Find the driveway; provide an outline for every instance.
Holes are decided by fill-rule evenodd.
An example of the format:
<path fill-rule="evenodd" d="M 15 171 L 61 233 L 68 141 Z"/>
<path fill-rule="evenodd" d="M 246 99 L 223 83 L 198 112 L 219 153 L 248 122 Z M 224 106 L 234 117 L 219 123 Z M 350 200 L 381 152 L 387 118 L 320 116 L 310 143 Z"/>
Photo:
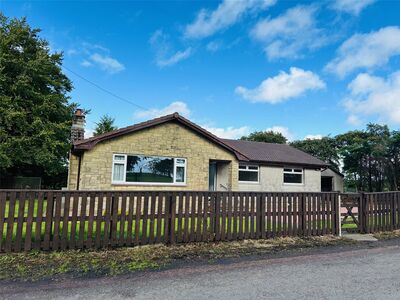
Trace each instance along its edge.
<path fill-rule="evenodd" d="M 328 249 L 308 250 L 304 253 L 293 253 L 283 257 L 238 259 L 210 264 L 192 264 L 161 271 L 145 272 L 134 275 L 106 278 L 74 280 L 64 280 L 60 282 L 45 282 L 30 284 L 22 283 L 0 284 L 0 298 L 9 299 L 196 299 L 253 299 L 257 298 L 288 299 L 400 299 L 400 242 L 396 240 L 388 242 L 342 249 L 332 251 Z"/>

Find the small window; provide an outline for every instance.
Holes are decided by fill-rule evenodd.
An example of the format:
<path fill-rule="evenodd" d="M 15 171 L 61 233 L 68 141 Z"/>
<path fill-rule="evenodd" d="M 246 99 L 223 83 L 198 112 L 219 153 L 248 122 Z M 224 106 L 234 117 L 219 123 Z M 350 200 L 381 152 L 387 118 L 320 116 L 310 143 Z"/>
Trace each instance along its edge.
<path fill-rule="evenodd" d="M 293 184 L 302 184 L 303 182 L 303 169 L 293 168 L 284 168 L 284 175 L 283 177 L 284 183 Z"/>
<path fill-rule="evenodd" d="M 129 155 L 115 154 L 113 157 L 112 181 L 116 183 L 142 183 L 149 184 L 153 183 L 158 184 L 164 184 L 185 183 L 186 179 L 186 159 L 180 158 L 163 157 L 155 156 L 133 155 Z"/>
<path fill-rule="evenodd" d="M 259 182 L 259 168 L 258 166 L 240 165 L 239 166 L 239 181 L 242 182 Z"/>

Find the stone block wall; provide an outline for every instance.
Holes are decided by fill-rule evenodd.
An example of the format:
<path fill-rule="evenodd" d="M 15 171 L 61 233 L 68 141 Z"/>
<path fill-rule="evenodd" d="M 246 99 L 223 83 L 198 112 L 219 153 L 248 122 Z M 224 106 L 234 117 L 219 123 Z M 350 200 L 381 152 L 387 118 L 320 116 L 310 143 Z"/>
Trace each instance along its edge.
<path fill-rule="evenodd" d="M 92 149 L 85 152 L 82 158 L 81 165 L 80 190 L 203 190 L 208 190 L 209 160 L 221 160 L 230 161 L 229 166 L 229 189 L 234 190 L 238 190 L 238 163 L 234 154 L 201 136 L 193 131 L 177 123 L 172 122 L 163 124 L 110 140 L 99 143 Z M 130 185 L 112 184 L 112 164 L 113 154 L 118 154 L 116 153 L 138 155 L 181 157 L 187 159 L 186 180 L 186 186 L 162 185 Z M 76 156 L 71 154 L 69 176 L 69 189 L 76 189 L 76 177 L 78 165 Z"/>

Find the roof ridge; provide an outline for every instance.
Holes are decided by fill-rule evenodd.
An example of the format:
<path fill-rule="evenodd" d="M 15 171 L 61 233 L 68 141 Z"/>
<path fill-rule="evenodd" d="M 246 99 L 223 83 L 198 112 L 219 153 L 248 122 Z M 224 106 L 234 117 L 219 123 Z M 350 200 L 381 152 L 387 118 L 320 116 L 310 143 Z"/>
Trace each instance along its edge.
<path fill-rule="evenodd" d="M 106 139 L 123 135 L 123 134 L 132 132 L 137 130 L 141 130 L 149 127 L 161 124 L 168 121 L 177 120 L 195 131 L 199 132 L 215 142 L 221 146 L 231 151 L 239 158 L 243 160 L 249 160 L 247 156 L 235 147 L 225 142 L 220 138 L 212 133 L 193 122 L 180 115 L 177 111 L 173 113 L 142 122 L 118 129 L 93 137 L 79 141 L 75 142 L 73 145 L 73 149 L 78 150 L 86 150 L 90 149 L 98 143 Z"/>

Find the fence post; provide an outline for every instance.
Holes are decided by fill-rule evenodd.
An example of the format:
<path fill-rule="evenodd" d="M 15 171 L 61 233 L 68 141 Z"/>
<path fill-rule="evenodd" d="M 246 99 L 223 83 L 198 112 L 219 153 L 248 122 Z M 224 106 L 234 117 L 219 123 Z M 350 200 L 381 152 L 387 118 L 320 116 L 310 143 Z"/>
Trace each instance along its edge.
<path fill-rule="evenodd" d="M 114 246 L 116 241 L 117 232 L 117 226 L 116 217 L 118 214 L 118 205 L 115 205 L 115 196 L 113 192 L 111 195 L 111 204 L 110 213 L 111 211 L 110 217 L 110 221 L 109 240 L 111 245 Z"/>
<path fill-rule="evenodd" d="M 258 193 L 257 195 L 257 199 L 256 214 L 258 218 L 257 219 L 257 226 L 256 224 L 257 231 L 256 229 L 257 234 L 256 238 L 260 239 L 263 235 L 263 233 L 265 230 L 264 222 L 265 218 L 264 214 L 265 212 L 264 203 L 262 194 Z"/>
<path fill-rule="evenodd" d="M 334 218 L 335 229 L 334 234 L 340 236 L 341 234 L 341 221 L 340 204 L 339 193 L 338 191 L 335 195 L 334 200 L 335 198 L 334 205 L 334 212 L 333 210 Z"/>
<path fill-rule="evenodd" d="M 300 213 L 301 219 L 301 232 L 304 237 L 306 234 L 306 223 L 307 225 L 306 219 L 307 213 L 306 208 L 305 193 L 301 193 L 301 198 L 300 196 L 301 202 L 301 215 Z"/>
<path fill-rule="evenodd" d="M 396 199 L 396 194 L 398 193 L 392 193 L 391 202 L 390 201 L 391 209 L 391 230 L 394 230 L 396 227 L 396 205 L 395 207 Z"/>
<path fill-rule="evenodd" d="M 358 210 L 359 225 L 360 227 L 359 229 L 360 233 L 366 233 L 366 221 L 365 223 L 366 215 L 366 211 L 365 207 L 366 207 L 365 203 L 366 201 L 365 194 L 364 192 L 360 192 L 360 199 L 358 208 L 359 212 Z"/>
<path fill-rule="evenodd" d="M 336 214 L 337 212 L 336 220 L 338 228 L 338 234 L 340 238 L 342 236 L 342 232 L 341 215 L 341 194 L 339 191 L 337 194 L 337 207 Z"/>
<path fill-rule="evenodd" d="M 175 225 L 176 205 L 176 199 L 175 194 L 171 194 L 169 198 L 169 204 L 168 219 L 169 239 L 168 244 L 175 244 Z"/>

